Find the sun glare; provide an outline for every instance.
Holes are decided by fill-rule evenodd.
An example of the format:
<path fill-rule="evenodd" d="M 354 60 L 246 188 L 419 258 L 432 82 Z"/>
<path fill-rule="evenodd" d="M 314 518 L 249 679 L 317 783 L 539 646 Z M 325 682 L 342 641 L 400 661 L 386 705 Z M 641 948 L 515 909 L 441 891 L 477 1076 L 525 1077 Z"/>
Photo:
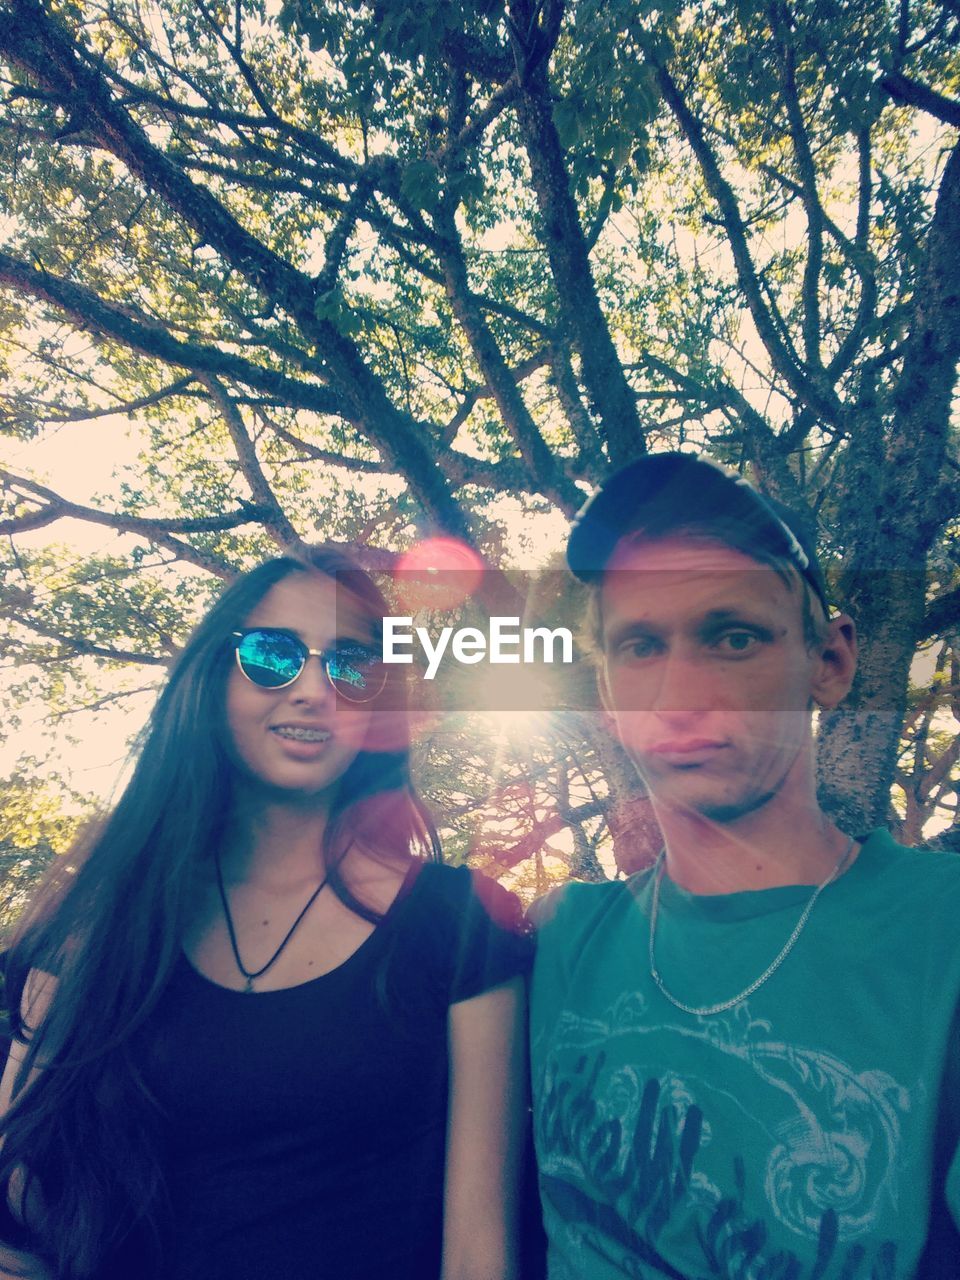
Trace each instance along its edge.
<path fill-rule="evenodd" d="M 551 723 L 552 709 L 557 705 L 561 682 L 555 673 L 525 665 L 513 666 L 484 667 L 468 682 L 469 708 L 479 716 L 492 737 L 502 740 L 520 742 L 545 732 Z"/>

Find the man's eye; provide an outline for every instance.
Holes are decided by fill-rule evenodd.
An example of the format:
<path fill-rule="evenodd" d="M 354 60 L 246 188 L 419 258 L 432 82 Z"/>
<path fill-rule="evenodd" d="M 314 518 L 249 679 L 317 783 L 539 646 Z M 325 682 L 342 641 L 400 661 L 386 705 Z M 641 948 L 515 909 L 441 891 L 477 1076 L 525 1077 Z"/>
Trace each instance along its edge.
<path fill-rule="evenodd" d="M 643 660 L 652 656 L 658 651 L 659 645 L 654 637 L 642 636 L 630 638 L 622 643 L 617 653 L 622 660 L 631 661 Z"/>
<path fill-rule="evenodd" d="M 732 630 L 721 635 L 714 643 L 714 647 L 727 654 L 740 655 L 750 652 L 760 643 L 759 637 L 754 632 L 743 630 Z"/>

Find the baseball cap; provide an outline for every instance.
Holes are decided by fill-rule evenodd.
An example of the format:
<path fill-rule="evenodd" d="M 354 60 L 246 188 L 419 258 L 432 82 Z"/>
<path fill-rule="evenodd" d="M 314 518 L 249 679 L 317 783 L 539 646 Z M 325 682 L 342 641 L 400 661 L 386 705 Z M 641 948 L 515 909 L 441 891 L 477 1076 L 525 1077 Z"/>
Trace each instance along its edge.
<path fill-rule="evenodd" d="M 656 537 L 687 525 L 708 529 L 717 524 L 717 538 L 728 543 L 731 524 L 737 528 L 736 547 L 749 555 L 751 547 L 791 562 L 815 591 L 826 610 L 828 606 L 826 586 L 813 543 L 800 516 L 784 504 L 764 496 L 739 475 L 702 456 L 678 452 L 645 455 L 612 475 L 586 502 L 576 516 L 568 538 L 567 561 L 573 574 L 585 583 L 598 580 L 623 534 L 646 528 L 645 514 L 650 520 Z"/>

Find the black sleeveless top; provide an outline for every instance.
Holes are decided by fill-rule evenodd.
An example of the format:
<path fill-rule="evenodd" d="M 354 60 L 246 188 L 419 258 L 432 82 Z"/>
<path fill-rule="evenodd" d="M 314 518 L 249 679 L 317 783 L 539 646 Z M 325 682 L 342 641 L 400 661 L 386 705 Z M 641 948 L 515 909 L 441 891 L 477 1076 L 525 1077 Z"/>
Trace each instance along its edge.
<path fill-rule="evenodd" d="M 447 1016 L 449 1004 L 472 997 L 525 971 L 531 944 L 521 929 L 518 903 L 501 887 L 464 869 L 429 864 L 412 868 L 386 917 L 353 955 L 334 971 L 289 989 L 244 995 L 204 979 L 184 957 L 145 1029 L 141 1058 L 146 1082 L 158 1097 L 164 1117 L 164 1160 L 172 1210 L 162 1275 L 170 1280 L 435 1280 L 440 1270 L 448 1063 Z M 119 1280 L 119 1263 L 107 1266 L 102 1280 Z M 126 1249 L 124 1280 L 131 1280 Z"/>

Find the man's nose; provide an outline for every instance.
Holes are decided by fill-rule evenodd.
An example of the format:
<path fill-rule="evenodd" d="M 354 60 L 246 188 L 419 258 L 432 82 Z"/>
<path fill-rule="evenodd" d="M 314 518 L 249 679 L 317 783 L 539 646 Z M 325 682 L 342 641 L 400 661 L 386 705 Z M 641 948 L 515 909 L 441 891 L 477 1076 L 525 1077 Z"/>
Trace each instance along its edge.
<path fill-rule="evenodd" d="M 696 656 L 679 651 L 671 651 L 666 654 L 659 666 L 659 680 L 650 705 L 652 710 L 662 717 L 683 717 L 708 710 L 713 706 L 716 694 L 707 664 Z"/>

